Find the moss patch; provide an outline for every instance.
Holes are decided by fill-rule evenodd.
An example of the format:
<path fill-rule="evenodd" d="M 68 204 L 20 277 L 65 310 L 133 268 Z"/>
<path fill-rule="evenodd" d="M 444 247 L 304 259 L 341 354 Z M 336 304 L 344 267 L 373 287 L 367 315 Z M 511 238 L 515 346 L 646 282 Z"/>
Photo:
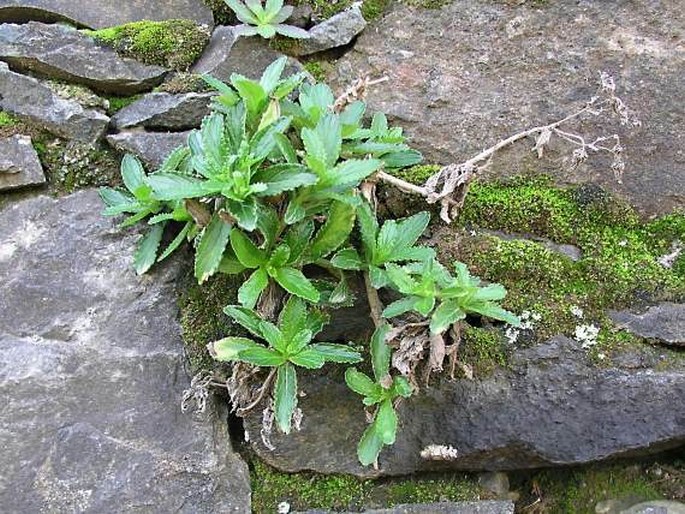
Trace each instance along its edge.
<path fill-rule="evenodd" d="M 325 82 L 328 75 L 332 71 L 334 67 L 330 62 L 321 60 L 310 60 L 304 63 L 304 69 L 312 75 L 317 82 Z"/>
<path fill-rule="evenodd" d="M 18 120 L 8 113 L 4 111 L 0 111 L 0 129 L 12 128 L 18 124 Z"/>
<path fill-rule="evenodd" d="M 132 96 L 123 97 L 115 96 L 110 96 L 106 97 L 107 103 L 108 103 L 107 114 L 111 116 L 125 107 L 133 103 L 141 98 L 141 95 L 134 95 Z"/>
<path fill-rule="evenodd" d="M 357 510 L 408 503 L 475 500 L 483 497 L 483 493 L 480 489 L 475 478 L 465 474 L 450 474 L 407 479 L 361 480 L 353 477 L 340 475 L 326 476 L 309 473 L 288 474 L 279 472 L 256 459 L 250 464 L 252 483 L 252 507 L 255 514 L 275 513 L 278 503 L 287 501 L 295 512 L 311 509 L 342 510 Z"/>
<path fill-rule="evenodd" d="M 364 0 L 361 10 L 364 17 L 367 21 L 371 21 L 380 18 L 390 4 L 390 0 Z"/>
<path fill-rule="evenodd" d="M 147 21 L 141 21 L 94 31 L 84 31 L 89 35 L 104 44 L 110 46 L 123 55 L 137 59 L 147 64 L 162 66 L 177 70 L 187 70 L 198 58 L 208 41 L 210 35 L 208 29 L 189 20 L 177 19 L 157 22 Z"/>
<path fill-rule="evenodd" d="M 422 164 L 399 170 L 395 174 L 397 177 L 413 184 L 420 185 L 424 184 L 429 178 L 440 170 L 443 166 L 432 164 Z"/>
<path fill-rule="evenodd" d="M 312 8 L 313 18 L 316 22 L 319 22 L 329 18 L 349 7 L 354 3 L 354 0 L 298 0 L 293 4 L 298 5 L 308 5 Z"/>
<path fill-rule="evenodd" d="M 504 336 L 501 331 L 479 328 L 468 325 L 462 330 L 459 357 L 460 361 L 467 363 L 473 368 L 475 378 L 482 377 L 487 375 L 499 367 L 506 367 L 508 363 L 508 350 Z"/>
<path fill-rule="evenodd" d="M 179 72 L 174 74 L 154 90 L 157 92 L 164 92 L 174 94 L 178 94 L 194 92 L 202 92 L 207 90 L 208 86 L 199 74 L 184 72 Z"/>

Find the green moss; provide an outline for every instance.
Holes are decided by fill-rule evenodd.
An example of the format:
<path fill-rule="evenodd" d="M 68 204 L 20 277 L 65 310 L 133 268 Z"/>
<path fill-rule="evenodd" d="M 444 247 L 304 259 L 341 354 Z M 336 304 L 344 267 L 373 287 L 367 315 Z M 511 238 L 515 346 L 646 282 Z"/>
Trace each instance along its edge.
<path fill-rule="evenodd" d="M 193 370 L 207 369 L 211 370 L 216 366 L 216 362 L 212 359 L 206 349 L 207 344 L 232 334 L 238 334 L 240 330 L 223 311 L 224 306 L 236 303 L 236 294 L 241 282 L 237 276 L 225 275 L 216 275 L 202 285 L 198 285 L 193 276 L 187 278 L 187 285 L 180 300 L 180 320 L 187 353 Z"/>
<path fill-rule="evenodd" d="M 289 38 L 278 34 L 269 40 L 269 46 L 274 50 L 281 53 L 289 55 L 294 55 L 298 46 L 300 44 L 300 40 L 293 38 Z"/>
<path fill-rule="evenodd" d="M 157 22 L 147 21 L 141 21 L 94 31 L 86 31 L 87 34 L 104 44 L 110 46 L 124 55 L 135 58 L 147 64 L 158 65 L 178 70 L 187 70 L 199 57 L 209 39 L 210 34 L 206 27 L 198 25 L 190 20 L 177 19 Z"/>
<path fill-rule="evenodd" d="M 584 470 L 548 472 L 541 473 L 536 479 L 537 485 L 541 493 L 542 501 L 540 512 L 562 512 L 566 514 L 589 514 L 594 513 L 596 504 L 601 501 L 612 500 L 627 500 L 631 503 L 656 499 L 663 499 L 664 495 L 653 478 L 648 477 L 644 469 L 639 466 L 620 466 L 616 465 L 607 467 L 593 467 Z"/>
<path fill-rule="evenodd" d="M 361 10 L 364 17 L 367 21 L 371 21 L 380 18 L 390 4 L 390 0 L 364 0 Z"/>
<path fill-rule="evenodd" d="M 252 484 L 252 511 L 257 514 L 273 513 L 280 502 L 287 501 L 295 512 L 311 509 L 342 510 L 357 510 L 408 503 L 475 500 L 483 497 L 475 479 L 465 474 L 451 474 L 432 477 L 404 479 L 362 480 L 349 476 L 337 475 L 327 476 L 310 473 L 287 474 L 277 471 L 256 459 L 250 464 Z"/>
<path fill-rule="evenodd" d="M 305 70 L 311 74 L 317 82 L 325 82 L 328 75 L 332 70 L 333 66 L 328 61 L 316 60 L 310 60 L 306 62 L 305 61 L 304 66 Z"/>
<path fill-rule="evenodd" d="M 0 128 L 10 128 L 15 126 L 19 123 L 18 120 L 8 113 L 4 111 L 0 111 Z"/>
<path fill-rule="evenodd" d="M 124 97 L 114 96 L 110 96 L 106 97 L 109 106 L 107 110 L 107 114 L 111 116 L 125 107 L 133 103 L 141 98 L 141 95 L 134 95 L 132 96 Z"/>
<path fill-rule="evenodd" d="M 508 354 L 505 339 L 501 331 L 478 328 L 466 325 L 461 334 L 462 339 L 460 345 L 460 360 L 472 366 L 475 376 L 480 377 L 485 376 L 499 367 L 506 367 L 508 363 Z"/>
<path fill-rule="evenodd" d="M 410 183 L 420 185 L 425 183 L 427 179 L 436 173 L 441 169 L 441 165 L 427 164 L 421 164 L 396 171 L 394 175 Z"/>
<path fill-rule="evenodd" d="M 230 8 L 223 0 L 203 0 L 206 5 L 212 10 L 215 23 L 218 25 L 235 25 L 239 22 Z"/>
<path fill-rule="evenodd" d="M 305 4 L 311 6 L 313 13 L 313 19 L 318 22 L 322 21 L 331 17 L 349 7 L 354 3 L 354 0 L 299 0 L 294 4 L 301 5 Z"/>
<path fill-rule="evenodd" d="M 208 86 L 201 75 L 187 72 L 178 72 L 175 73 L 163 83 L 154 90 L 157 92 L 164 92 L 173 94 L 177 94 L 195 92 L 202 92 L 207 90 Z"/>

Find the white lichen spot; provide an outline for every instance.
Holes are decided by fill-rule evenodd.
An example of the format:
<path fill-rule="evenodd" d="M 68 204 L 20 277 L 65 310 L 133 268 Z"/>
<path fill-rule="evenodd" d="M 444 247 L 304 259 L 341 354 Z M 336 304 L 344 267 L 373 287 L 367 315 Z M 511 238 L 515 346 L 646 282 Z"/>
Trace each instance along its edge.
<path fill-rule="evenodd" d="M 509 326 L 506 330 L 505 332 L 505 336 L 509 344 L 513 344 L 517 342 L 520 332 L 519 330 L 512 326 Z"/>
<path fill-rule="evenodd" d="M 578 306 L 574 305 L 570 307 L 570 312 L 573 316 L 577 318 L 582 319 L 584 315 L 584 312 L 582 308 Z"/>
<path fill-rule="evenodd" d="M 287 514 L 291 511 L 291 506 L 287 501 L 283 501 L 278 504 L 277 509 L 277 513 L 280 514 Z"/>
<path fill-rule="evenodd" d="M 671 269 L 675 263 L 682 253 L 683 248 L 680 244 L 676 244 L 672 247 L 672 251 L 658 258 L 658 263 L 662 266 L 666 268 Z M 0 260 L 1 258 L 1 250 L 0 252 Z"/>
<path fill-rule="evenodd" d="M 18 231 L 14 233 L 14 241 L 20 248 L 28 249 L 42 238 L 46 231 L 46 229 L 30 220 L 26 220 Z"/>
<path fill-rule="evenodd" d="M 452 446 L 432 444 L 424 448 L 420 453 L 421 458 L 428 460 L 440 460 L 444 461 L 455 460 L 458 458 L 458 450 Z"/>
<path fill-rule="evenodd" d="M 575 331 L 574 337 L 581 345 L 585 349 L 589 349 L 597 344 L 597 339 L 600 329 L 596 326 L 592 324 L 588 325 L 582 325 L 576 326 Z"/>
<path fill-rule="evenodd" d="M 17 249 L 17 245 L 13 242 L 8 242 L 0 244 L 0 261 L 7 261 L 13 256 Z"/>

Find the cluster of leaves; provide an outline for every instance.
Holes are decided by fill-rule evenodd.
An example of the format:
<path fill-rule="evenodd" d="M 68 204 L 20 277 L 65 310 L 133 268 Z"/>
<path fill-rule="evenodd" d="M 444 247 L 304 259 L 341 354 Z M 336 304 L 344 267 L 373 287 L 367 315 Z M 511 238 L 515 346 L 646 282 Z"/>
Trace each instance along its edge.
<path fill-rule="evenodd" d="M 292 15 L 294 7 L 290 5 L 284 6 L 283 0 L 267 0 L 263 6 L 261 0 L 223 0 L 244 25 L 239 26 L 240 34 L 248 36 L 258 35 L 267 39 L 273 38 L 277 34 L 292 38 L 305 39 L 309 37 L 307 31 L 295 26 L 283 24 Z"/>
<path fill-rule="evenodd" d="M 374 379 L 354 369 L 347 370 L 346 380 L 350 388 L 364 397 L 363 403 L 374 410 L 371 422 L 359 445 L 359 459 L 364 465 L 375 463 L 383 446 L 393 444 L 398 427 L 397 402 L 413 393 L 408 377 L 391 374 L 390 320 L 411 311 L 430 320 L 430 330 L 438 335 L 471 312 L 516 324 L 516 318 L 495 303 L 506 295 L 501 285 L 483 286 L 459 263 L 454 277 L 436 261 L 433 249 L 417 244 L 431 220 L 425 211 L 402 220 L 388 220 L 380 224 L 370 202 L 361 195 L 361 184 L 381 168 L 391 171 L 418 163 L 422 155 L 406 146 L 401 130 L 389 127 L 385 116 L 377 113 L 366 126 L 364 102 L 356 101 L 338 109 L 331 89 L 327 85 L 304 83 L 302 74 L 281 79 L 285 58 L 270 64 L 258 82 L 234 73 L 228 85 L 208 76 L 206 81 L 217 90 L 212 112 L 188 138 L 188 145 L 175 150 L 157 172 L 146 174 L 138 161 L 130 155 L 123 159 L 121 169 L 126 190 L 104 188 L 101 192 L 107 215 L 127 214 L 123 227 L 145 220 L 151 229 L 142 237 L 135 256 L 135 269 L 141 274 L 189 240 L 195 249 L 195 276 L 200 284 L 216 273 L 239 274 L 246 278 L 238 292 L 238 304 L 224 310 L 254 337 L 229 337 L 209 344 L 210 353 L 220 361 L 271 369 L 262 391 L 271 388 L 273 416 L 280 430 L 290 432 L 297 409 L 297 368 L 318 369 L 327 363 L 352 364 L 362 361 L 362 354 L 350 345 L 314 341 L 328 321 L 326 311 L 354 301 L 348 284 L 352 274 L 364 273 L 373 289 L 392 288 L 401 298 L 384 309 L 370 346 Z M 270 314 L 273 297 L 285 299 L 280 314 Z M 166 232 L 170 243 L 159 251 Z"/>

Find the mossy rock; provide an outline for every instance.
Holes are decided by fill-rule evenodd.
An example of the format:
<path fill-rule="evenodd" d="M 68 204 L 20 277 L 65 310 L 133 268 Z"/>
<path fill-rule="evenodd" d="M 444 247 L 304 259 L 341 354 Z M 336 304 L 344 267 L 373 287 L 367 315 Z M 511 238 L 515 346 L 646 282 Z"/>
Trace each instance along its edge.
<path fill-rule="evenodd" d="M 164 21 L 141 21 L 94 31 L 86 31 L 87 34 L 103 44 L 110 46 L 123 55 L 151 65 L 157 65 L 176 70 L 185 71 L 197 60 L 209 40 L 210 34 L 208 28 L 189 20 L 177 19 Z"/>

